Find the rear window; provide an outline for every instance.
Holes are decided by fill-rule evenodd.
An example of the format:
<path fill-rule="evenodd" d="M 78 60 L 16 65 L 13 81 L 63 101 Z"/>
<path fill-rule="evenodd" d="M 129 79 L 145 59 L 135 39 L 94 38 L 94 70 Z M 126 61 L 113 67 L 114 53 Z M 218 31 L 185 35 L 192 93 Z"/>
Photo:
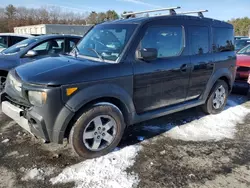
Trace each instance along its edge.
<path fill-rule="evenodd" d="M 9 46 L 11 46 L 26 39 L 25 37 L 11 36 L 10 37 L 10 41 L 11 45 Z"/>
<path fill-rule="evenodd" d="M 213 37 L 214 35 L 213 44 L 213 51 L 215 52 L 219 52 L 234 51 L 234 30 L 229 28 L 213 28 Z"/>

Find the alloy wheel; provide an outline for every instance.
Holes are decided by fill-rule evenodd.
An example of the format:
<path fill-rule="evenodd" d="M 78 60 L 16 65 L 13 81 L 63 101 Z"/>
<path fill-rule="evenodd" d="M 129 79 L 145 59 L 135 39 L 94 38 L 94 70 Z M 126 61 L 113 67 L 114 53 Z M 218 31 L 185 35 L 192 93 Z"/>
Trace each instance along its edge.
<path fill-rule="evenodd" d="M 107 115 L 100 115 L 91 120 L 86 127 L 83 134 L 83 142 L 84 144 L 89 150 L 94 151 L 99 151 L 108 147 L 114 141 L 117 131 L 117 125 L 115 121 L 111 116 Z"/>

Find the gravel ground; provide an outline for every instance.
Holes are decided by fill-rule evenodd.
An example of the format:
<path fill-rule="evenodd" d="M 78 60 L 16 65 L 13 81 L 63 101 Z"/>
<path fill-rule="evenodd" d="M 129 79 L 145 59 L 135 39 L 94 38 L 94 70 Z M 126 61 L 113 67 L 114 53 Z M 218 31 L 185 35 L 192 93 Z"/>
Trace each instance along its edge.
<path fill-rule="evenodd" d="M 34 138 L 3 114 L 0 114 L 0 187 L 66 187 L 128 187 L 153 188 L 174 187 L 182 187 L 193 188 L 200 187 L 205 188 L 216 187 L 250 187 L 250 115 L 246 115 L 236 127 L 236 132 L 233 138 L 227 138 L 215 141 L 186 141 L 174 139 L 165 135 L 175 126 L 181 126 L 200 118 L 205 117 L 198 107 L 188 110 L 139 124 L 128 129 L 117 151 L 101 158 L 93 161 L 80 159 L 72 154 L 70 147 L 66 143 L 59 146 L 55 144 L 44 144 L 42 140 Z M 237 95 L 232 95 L 230 99 L 240 105 L 250 109 L 250 102 L 247 102 L 245 97 Z M 115 168 L 120 168 L 123 170 L 114 173 L 121 174 L 117 178 L 127 178 L 129 181 L 120 182 L 115 178 L 111 181 Z M 81 179 L 80 183 L 73 181 L 74 177 L 69 178 L 70 174 L 61 174 L 66 168 L 72 176 L 82 175 L 77 177 Z M 77 170 L 71 171 L 69 170 L 74 165 L 82 164 Z M 56 177 L 63 181 L 53 184 L 52 178 Z M 101 169 L 106 169 L 105 173 L 111 173 L 108 177 L 101 174 Z M 88 165 L 92 165 L 101 164 L 96 171 Z M 85 174 L 89 174 L 97 179 L 87 179 Z M 103 186 L 97 184 L 99 175 Z M 117 160 L 116 165 L 112 160 L 109 162 L 110 159 Z M 127 154 L 133 150 L 136 154 Z M 122 165 L 126 166 L 125 171 L 121 168 Z M 125 161 L 125 157 L 127 161 L 134 161 L 129 164 Z M 135 146 L 141 149 L 132 150 Z M 152 129 L 144 129 L 148 126 Z M 121 184 L 127 182 L 127 185 Z"/>

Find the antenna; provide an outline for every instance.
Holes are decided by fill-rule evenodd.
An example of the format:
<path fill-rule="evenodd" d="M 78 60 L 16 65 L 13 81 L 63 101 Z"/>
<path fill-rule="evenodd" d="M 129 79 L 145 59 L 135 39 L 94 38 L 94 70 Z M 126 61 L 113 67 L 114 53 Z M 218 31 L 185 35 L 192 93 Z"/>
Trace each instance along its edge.
<path fill-rule="evenodd" d="M 173 7 L 158 9 L 149 10 L 136 12 L 133 12 L 122 14 L 123 17 L 128 18 L 133 17 L 137 14 L 149 13 L 154 12 L 165 11 L 169 10 L 171 16 L 172 15 L 176 15 L 176 11 L 174 10 L 179 9 L 182 7 L 177 6 L 179 7 Z"/>
<path fill-rule="evenodd" d="M 183 15 L 187 14 L 191 14 L 198 13 L 198 16 L 202 18 L 204 18 L 204 17 L 203 13 L 206 12 L 208 12 L 208 10 L 199 10 L 197 11 L 191 11 L 176 13 L 179 14 L 185 14 Z"/>

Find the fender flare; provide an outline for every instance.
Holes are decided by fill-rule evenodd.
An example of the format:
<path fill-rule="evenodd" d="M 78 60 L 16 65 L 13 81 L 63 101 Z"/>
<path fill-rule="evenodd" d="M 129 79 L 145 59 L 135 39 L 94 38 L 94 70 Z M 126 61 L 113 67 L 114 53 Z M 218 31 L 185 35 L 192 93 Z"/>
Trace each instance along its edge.
<path fill-rule="evenodd" d="M 135 116 L 135 109 L 132 98 L 126 90 L 116 85 L 112 84 L 96 84 L 98 85 L 90 86 L 88 87 L 83 89 L 78 92 L 68 100 L 65 106 L 66 106 L 59 114 L 53 130 L 54 134 L 53 135 L 53 141 L 57 142 L 58 143 L 62 143 L 64 136 L 66 130 L 70 122 L 76 113 L 84 106 L 90 102 L 98 99 L 105 98 L 114 98 L 118 100 L 122 103 L 125 108 L 126 112 L 126 117 L 124 117 L 129 126 L 130 125 L 132 124 Z M 103 102 L 108 102 L 106 101 L 100 101 Z"/>
<path fill-rule="evenodd" d="M 234 80 L 232 73 L 228 68 L 221 68 L 223 69 L 218 69 L 213 75 L 210 79 L 207 84 L 206 89 L 203 95 L 203 100 L 207 101 L 206 100 L 212 88 L 216 82 L 218 80 L 222 77 L 226 77 L 228 81 L 229 87 L 232 88 Z"/>

